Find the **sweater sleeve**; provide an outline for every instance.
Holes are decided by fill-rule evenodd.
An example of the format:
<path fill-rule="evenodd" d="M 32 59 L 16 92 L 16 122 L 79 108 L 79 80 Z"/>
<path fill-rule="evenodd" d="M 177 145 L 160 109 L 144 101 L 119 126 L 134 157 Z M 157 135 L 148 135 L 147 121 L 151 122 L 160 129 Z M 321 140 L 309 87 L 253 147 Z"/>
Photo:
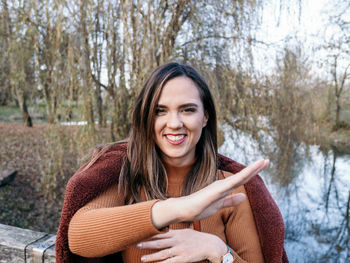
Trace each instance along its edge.
<path fill-rule="evenodd" d="M 151 215 L 152 206 L 158 201 L 153 200 L 130 205 L 124 205 L 120 194 L 118 196 L 118 186 L 114 185 L 83 207 L 78 210 L 70 221 L 68 232 L 68 241 L 70 250 L 75 254 L 85 257 L 100 257 L 121 251 L 129 246 L 161 232 L 153 226 Z"/>
<path fill-rule="evenodd" d="M 264 260 L 258 234 L 253 215 L 251 207 L 248 198 L 239 205 L 238 207 L 232 208 L 227 220 L 225 227 L 225 233 L 228 244 L 232 249 L 235 255 L 234 263 L 249 262 L 254 262 L 259 263 L 264 262 Z M 241 186 L 234 191 L 234 193 L 242 193 L 246 194 L 245 186 Z"/>

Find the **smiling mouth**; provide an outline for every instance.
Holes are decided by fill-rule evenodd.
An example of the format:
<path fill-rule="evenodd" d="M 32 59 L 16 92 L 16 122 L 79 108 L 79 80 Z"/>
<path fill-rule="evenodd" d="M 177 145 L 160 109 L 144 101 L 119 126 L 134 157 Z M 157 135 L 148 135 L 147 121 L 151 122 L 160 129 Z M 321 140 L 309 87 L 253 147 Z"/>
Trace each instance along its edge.
<path fill-rule="evenodd" d="M 166 135 L 165 137 L 169 143 L 173 144 L 177 145 L 175 144 L 180 144 L 184 141 L 186 136 L 184 135 Z"/>

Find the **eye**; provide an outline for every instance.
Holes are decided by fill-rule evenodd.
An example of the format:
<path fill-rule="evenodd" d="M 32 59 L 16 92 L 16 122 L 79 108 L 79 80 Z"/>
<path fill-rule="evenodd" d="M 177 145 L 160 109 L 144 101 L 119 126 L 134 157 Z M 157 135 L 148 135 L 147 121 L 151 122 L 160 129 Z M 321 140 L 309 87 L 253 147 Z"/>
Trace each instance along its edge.
<path fill-rule="evenodd" d="M 161 115 L 165 113 L 167 111 L 163 110 L 165 109 L 157 108 L 155 112 L 156 115 Z"/>
<path fill-rule="evenodd" d="M 185 112 L 192 113 L 196 112 L 196 108 L 192 107 L 188 107 L 190 108 L 185 108 L 183 111 Z"/>

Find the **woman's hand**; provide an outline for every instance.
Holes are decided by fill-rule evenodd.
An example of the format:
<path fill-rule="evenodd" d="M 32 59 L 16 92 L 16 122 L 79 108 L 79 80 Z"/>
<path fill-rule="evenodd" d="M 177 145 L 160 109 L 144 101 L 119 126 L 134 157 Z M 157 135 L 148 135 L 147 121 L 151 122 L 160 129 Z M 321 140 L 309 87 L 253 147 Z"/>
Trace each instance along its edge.
<path fill-rule="evenodd" d="M 156 249 L 160 251 L 147 255 L 145 255 L 140 259 L 144 262 L 161 262 L 165 263 L 188 262 L 196 262 L 208 259 L 209 260 L 214 263 L 221 262 L 221 257 L 226 253 L 227 249 L 225 244 L 221 239 L 214 235 L 202 232 L 199 232 L 192 229 L 184 229 L 180 230 L 170 230 L 166 233 L 159 234 L 154 236 L 149 240 L 139 243 L 137 248 L 144 249 Z"/>
<path fill-rule="evenodd" d="M 245 200 L 245 195 L 241 193 L 235 194 L 231 194 L 233 190 L 249 181 L 250 179 L 268 166 L 269 162 L 268 160 L 260 160 L 247 167 L 234 175 L 221 180 L 216 181 L 208 186 L 190 195 L 177 198 L 172 198 L 162 201 L 157 202 L 152 208 L 152 219 L 154 226 L 160 229 L 170 224 L 180 222 L 187 222 L 204 219 L 216 213 L 222 208 L 236 206 Z"/>

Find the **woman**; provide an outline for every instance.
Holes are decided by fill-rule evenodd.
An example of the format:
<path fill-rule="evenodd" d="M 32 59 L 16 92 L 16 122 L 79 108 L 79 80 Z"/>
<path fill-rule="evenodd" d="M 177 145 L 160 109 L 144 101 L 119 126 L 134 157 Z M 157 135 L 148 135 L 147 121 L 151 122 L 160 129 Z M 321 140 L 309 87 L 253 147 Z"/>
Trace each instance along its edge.
<path fill-rule="evenodd" d="M 77 258 L 103 258 L 105 261 L 120 255 L 124 262 L 198 262 L 208 260 L 212 262 L 265 262 L 280 262 L 288 262 L 283 249 L 283 237 L 277 240 L 278 248 L 273 243 L 268 245 L 273 248 L 268 250 L 259 234 L 264 234 L 260 216 L 252 210 L 251 205 L 254 194 L 248 194 L 249 200 L 245 198 L 247 192 L 244 183 L 268 166 L 268 161 L 261 160 L 235 174 L 218 169 L 218 163 L 224 163 L 223 157 L 218 161 L 216 137 L 216 113 L 212 97 L 205 81 L 196 70 L 189 66 L 176 63 L 169 63 L 158 68 L 150 75 L 138 97 L 133 114 L 131 134 L 126 144 L 112 144 L 103 148 L 95 156 L 90 163 L 80 169 L 72 179 L 68 187 L 56 244 L 58 260 L 68 258 L 72 261 Z M 269 208 L 273 219 L 277 214 L 277 229 L 282 231 L 280 215 L 272 200 L 267 200 L 262 204 Z M 70 252 L 66 251 L 67 239 L 67 232 Z M 82 195 L 86 196 L 76 201 L 72 199 Z M 88 186 L 77 191 L 78 185 Z M 271 197 L 265 192 L 267 199 Z"/>

